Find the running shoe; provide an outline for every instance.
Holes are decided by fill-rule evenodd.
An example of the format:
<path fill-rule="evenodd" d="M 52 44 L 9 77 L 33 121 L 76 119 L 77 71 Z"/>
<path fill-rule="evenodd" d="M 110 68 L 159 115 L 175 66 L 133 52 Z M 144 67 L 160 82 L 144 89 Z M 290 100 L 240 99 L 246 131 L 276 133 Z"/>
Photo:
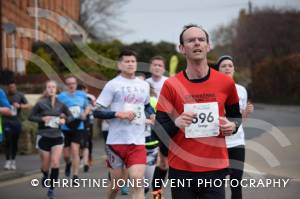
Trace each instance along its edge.
<path fill-rule="evenodd" d="M 16 161 L 14 160 L 11 161 L 10 169 L 12 170 L 16 170 Z"/>
<path fill-rule="evenodd" d="M 122 188 L 121 186 L 121 195 L 128 195 L 129 193 L 129 188 L 127 186 L 123 186 Z"/>
<path fill-rule="evenodd" d="M 83 170 L 85 173 L 89 171 L 89 165 L 84 165 Z"/>
<path fill-rule="evenodd" d="M 41 180 L 42 187 L 44 187 L 45 189 L 46 185 L 48 185 L 46 182 L 46 180 L 49 178 L 47 176 L 43 176 Z"/>
<path fill-rule="evenodd" d="M 11 167 L 11 161 L 9 160 L 8 159 L 5 163 L 4 168 L 5 170 L 9 170 Z"/>
<path fill-rule="evenodd" d="M 49 187 L 47 194 L 48 199 L 54 199 L 54 190 L 50 188 Z"/>
<path fill-rule="evenodd" d="M 162 194 L 162 190 L 161 189 L 157 191 L 153 191 L 152 194 L 152 199 L 163 199 Z"/>

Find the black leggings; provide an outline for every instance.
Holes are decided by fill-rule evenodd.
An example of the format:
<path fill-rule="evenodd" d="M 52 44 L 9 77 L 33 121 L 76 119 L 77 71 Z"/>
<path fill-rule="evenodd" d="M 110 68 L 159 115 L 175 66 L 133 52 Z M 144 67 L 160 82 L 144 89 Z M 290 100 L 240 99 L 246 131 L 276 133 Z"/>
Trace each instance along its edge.
<path fill-rule="evenodd" d="M 7 121 L 9 122 L 4 122 L 4 128 L 5 144 L 5 148 L 6 160 L 15 160 L 18 148 L 18 141 L 20 136 L 21 130 L 21 123 L 18 121 Z"/>
<path fill-rule="evenodd" d="M 192 179 L 190 186 L 184 185 L 186 186 L 177 186 L 179 187 L 173 186 L 171 187 L 172 199 L 185 199 L 183 198 L 190 199 L 225 199 L 225 186 L 223 183 L 221 187 L 207 186 L 198 186 L 198 179 L 209 180 L 220 179 L 224 179 L 227 173 L 227 169 L 224 169 L 216 171 L 208 172 L 193 172 L 178 170 L 174 169 L 170 167 L 169 170 L 169 179 L 183 180 L 186 179 Z"/>
<path fill-rule="evenodd" d="M 228 151 L 230 162 L 229 172 L 230 180 L 235 179 L 239 181 L 243 180 L 242 179 L 244 166 L 245 156 L 245 149 L 244 145 L 239 145 L 241 146 L 231 147 L 233 148 L 228 148 Z M 242 199 L 242 188 L 239 182 L 239 186 L 233 187 L 231 187 L 231 199 Z"/>
<path fill-rule="evenodd" d="M 93 140 L 92 142 L 93 138 L 93 124 L 89 124 L 89 130 L 88 128 L 89 132 L 88 131 L 89 135 L 88 145 L 89 151 L 89 158 L 91 161 L 92 157 L 93 145 Z"/>

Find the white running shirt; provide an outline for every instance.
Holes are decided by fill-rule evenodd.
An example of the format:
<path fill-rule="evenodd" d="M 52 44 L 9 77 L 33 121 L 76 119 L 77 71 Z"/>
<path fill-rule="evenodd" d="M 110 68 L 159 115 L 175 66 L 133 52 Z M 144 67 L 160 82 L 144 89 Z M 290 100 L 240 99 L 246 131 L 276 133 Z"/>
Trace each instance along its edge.
<path fill-rule="evenodd" d="M 116 112 L 125 111 L 125 107 L 142 107 L 142 111 L 139 111 L 144 119 L 144 105 L 148 104 L 150 99 L 150 88 L 148 83 L 144 81 L 137 78 L 133 79 L 128 79 L 123 77 L 120 75 L 113 79 L 108 82 L 103 89 L 96 102 L 97 104 L 108 108 L 112 111 Z M 117 118 L 107 120 L 109 123 L 109 131 L 107 140 L 106 144 L 126 144 L 145 145 L 145 137 L 144 133 L 145 129 L 145 120 L 139 120 L 139 122 L 130 122 L 127 120 L 121 120 Z"/>
<path fill-rule="evenodd" d="M 149 78 L 144 81 L 147 81 L 154 90 L 155 94 L 158 96 L 156 96 L 158 99 L 163 85 L 166 79 L 167 81 L 168 77 L 164 76 L 163 75 L 159 81 L 154 81 L 152 77 Z"/>
<path fill-rule="evenodd" d="M 227 147 L 228 148 L 230 148 L 241 145 L 245 145 L 244 132 L 242 124 L 241 124 L 236 134 L 229 136 L 225 136 Z M 246 89 L 242 86 L 238 84 L 235 84 L 238 96 L 239 96 L 239 102 L 240 110 L 241 112 L 245 110 L 247 106 L 247 98 L 248 98 Z"/>

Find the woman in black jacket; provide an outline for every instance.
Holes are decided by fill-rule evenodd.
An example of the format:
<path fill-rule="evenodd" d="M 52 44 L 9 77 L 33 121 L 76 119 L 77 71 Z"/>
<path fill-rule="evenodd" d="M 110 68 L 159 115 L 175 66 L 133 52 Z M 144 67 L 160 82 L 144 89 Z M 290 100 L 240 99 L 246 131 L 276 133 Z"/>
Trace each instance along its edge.
<path fill-rule="evenodd" d="M 52 182 L 58 179 L 59 171 L 59 165 L 63 149 L 64 138 L 62 133 L 59 127 L 64 124 L 73 120 L 72 114 L 64 104 L 59 101 L 56 97 L 57 91 L 57 82 L 51 80 L 46 83 L 46 90 L 43 95 L 33 108 L 29 120 L 33 121 L 38 123 L 38 133 L 36 145 L 39 150 L 41 159 L 41 170 L 43 174 L 42 183 L 43 186 L 49 187 L 47 195 L 49 199 L 53 199 L 53 191 L 54 187 Z M 51 170 L 50 179 L 48 179 L 48 175 L 50 166 L 51 166 Z"/>

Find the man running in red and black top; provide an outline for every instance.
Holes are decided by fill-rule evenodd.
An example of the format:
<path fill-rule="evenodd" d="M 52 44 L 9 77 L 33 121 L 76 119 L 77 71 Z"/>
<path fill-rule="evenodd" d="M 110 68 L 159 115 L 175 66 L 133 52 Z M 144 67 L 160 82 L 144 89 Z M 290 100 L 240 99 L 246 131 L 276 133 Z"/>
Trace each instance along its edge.
<path fill-rule="evenodd" d="M 200 183 L 203 182 L 216 179 L 224 179 L 226 174 L 226 169 L 229 165 L 227 150 L 224 137 L 235 133 L 241 122 L 241 115 L 239 109 L 239 100 L 233 80 L 209 67 L 207 63 L 207 54 L 210 50 L 209 39 L 207 32 L 197 25 L 190 25 L 185 26 L 180 36 L 180 51 L 186 57 L 187 65 L 186 69 L 175 76 L 166 80 L 162 89 L 157 106 L 157 121 L 155 126 L 155 130 L 160 137 L 164 137 L 161 132 L 166 132 L 171 138 L 169 145 L 169 151 L 168 160 L 170 169 L 169 172 L 169 179 L 183 180 L 186 179 L 192 179 L 190 186 L 180 187 L 171 187 L 172 195 L 172 199 L 183 199 L 181 198 L 195 199 L 199 198 L 204 199 L 212 198 L 217 199 L 225 199 L 225 187 L 223 182 L 221 187 L 215 187 L 211 184 L 204 185 Z"/>

